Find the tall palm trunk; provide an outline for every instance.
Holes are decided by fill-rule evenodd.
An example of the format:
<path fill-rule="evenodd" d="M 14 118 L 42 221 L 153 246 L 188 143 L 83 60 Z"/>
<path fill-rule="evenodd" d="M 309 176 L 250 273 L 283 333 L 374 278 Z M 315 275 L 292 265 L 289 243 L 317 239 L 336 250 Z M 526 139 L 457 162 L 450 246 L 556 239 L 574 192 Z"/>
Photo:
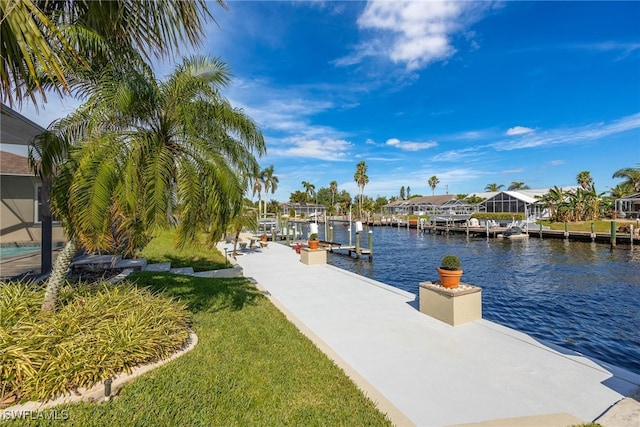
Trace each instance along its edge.
<path fill-rule="evenodd" d="M 46 290 L 44 299 L 41 310 L 42 313 L 50 313 L 54 311 L 57 303 L 58 295 L 60 289 L 65 280 L 68 268 L 77 250 L 77 243 L 75 238 L 71 238 L 57 257 L 46 285 Z"/>

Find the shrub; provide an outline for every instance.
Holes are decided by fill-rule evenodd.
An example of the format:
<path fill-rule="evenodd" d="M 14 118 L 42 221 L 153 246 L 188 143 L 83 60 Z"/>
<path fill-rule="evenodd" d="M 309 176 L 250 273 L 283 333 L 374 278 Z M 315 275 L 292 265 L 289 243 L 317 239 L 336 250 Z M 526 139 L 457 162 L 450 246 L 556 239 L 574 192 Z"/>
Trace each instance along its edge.
<path fill-rule="evenodd" d="M 165 358 L 184 346 L 189 336 L 190 314 L 186 311 L 185 306 L 166 296 L 130 285 L 114 285 L 106 283 L 82 285 L 72 291 L 70 285 L 61 290 L 61 308 L 51 316 L 41 317 L 39 308 L 44 297 L 44 291 L 29 285 L 18 283 L 0 283 L 0 376 L 3 380 L 0 386 L 0 401 L 12 397 L 18 400 L 46 400 L 82 387 L 88 387 L 124 371 L 129 372 L 133 367 Z M 7 305 L 21 295 L 19 303 Z"/>
<path fill-rule="evenodd" d="M 309 240 L 317 240 L 318 238 L 318 234 L 316 233 L 312 233 L 311 235 L 310 233 Z"/>
<path fill-rule="evenodd" d="M 451 255 L 445 255 L 442 260 L 441 264 L 441 268 L 445 270 L 450 270 L 452 271 L 459 270 L 461 266 L 461 262 L 459 258 L 457 256 Z"/>

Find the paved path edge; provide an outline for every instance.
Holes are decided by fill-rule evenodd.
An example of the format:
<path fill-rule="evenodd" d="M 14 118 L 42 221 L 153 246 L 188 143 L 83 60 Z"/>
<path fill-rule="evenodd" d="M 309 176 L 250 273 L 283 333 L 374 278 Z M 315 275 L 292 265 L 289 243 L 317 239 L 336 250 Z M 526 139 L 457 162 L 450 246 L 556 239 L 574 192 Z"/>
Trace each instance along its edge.
<path fill-rule="evenodd" d="M 416 426 L 413 422 L 381 393 L 374 387 L 361 375 L 356 371 L 309 328 L 285 307 L 252 277 L 245 277 L 253 283 L 269 300 L 275 307 L 279 309 L 292 324 L 297 327 L 299 331 L 309 339 L 328 357 L 340 368 L 344 371 L 347 375 L 366 396 L 373 401 L 377 408 L 388 417 L 395 426 Z"/>

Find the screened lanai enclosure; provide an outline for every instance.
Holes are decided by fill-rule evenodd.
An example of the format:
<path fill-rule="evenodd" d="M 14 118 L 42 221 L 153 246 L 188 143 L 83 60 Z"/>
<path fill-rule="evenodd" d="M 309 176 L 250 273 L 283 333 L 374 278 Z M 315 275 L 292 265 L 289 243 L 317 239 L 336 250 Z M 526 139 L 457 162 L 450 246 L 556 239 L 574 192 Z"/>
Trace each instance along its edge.
<path fill-rule="evenodd" d="M 638 193 L 624 198 L 616 199 L 615 202 L 615 208 L 619 216 L 631 219 L 636 219 L 640 218 L 640 193 Z"/>

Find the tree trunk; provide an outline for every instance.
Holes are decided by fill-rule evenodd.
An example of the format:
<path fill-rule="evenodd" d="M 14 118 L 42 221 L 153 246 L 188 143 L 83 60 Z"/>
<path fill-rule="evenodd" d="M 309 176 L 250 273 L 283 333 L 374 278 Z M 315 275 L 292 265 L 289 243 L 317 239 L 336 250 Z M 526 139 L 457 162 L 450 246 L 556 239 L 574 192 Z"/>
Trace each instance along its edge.
<path fill-rule="evenodd" d="M 50 313 L 54 311 L 56 307 L 59 291 L 65 280 L 68 268 L 77 250 L 77 246 L 75 238 L 71 238 L 57 257 L 52 271 L 47 282 L 45 296 L 41 310 L 42 313 Z"/>
<path fill-rule="evenodd" d="M 237 249 L 238 247 L 238 241 L 240 238 L 240 231 L 242 230 L 238 230 L 237 232 L 236 230 L 236 237 L 237 238 L 233 239 L 233 252 L 231 252 L 231 255 L 233 255 L 233 259 L 236 259 L 236 255 L 238 255 Z"/>

